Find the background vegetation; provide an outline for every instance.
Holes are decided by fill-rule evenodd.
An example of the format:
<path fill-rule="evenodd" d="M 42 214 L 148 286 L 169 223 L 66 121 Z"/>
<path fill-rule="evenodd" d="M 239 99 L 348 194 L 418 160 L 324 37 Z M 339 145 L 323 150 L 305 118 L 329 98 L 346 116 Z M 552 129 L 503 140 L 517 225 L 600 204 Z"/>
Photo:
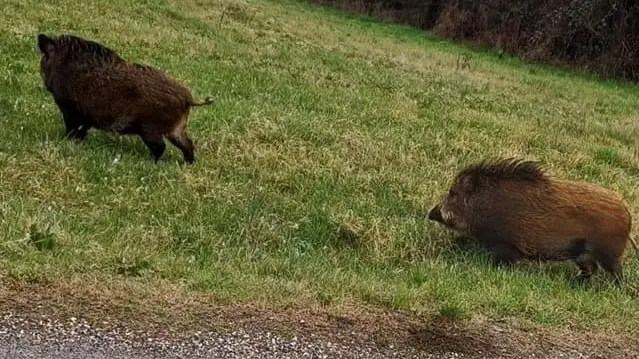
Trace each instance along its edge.
<path fill-rule="evenodd" d="M 325 4 L 391 21 L 413 25 L 425 30 L 431 30 L 434 34 L 459 41 L 484 46 L 509 53 L 524 59 L 547 64 L 559 65 L 570 68 L 588 71 L 604 77 L 634 81 L 639 80 L 639 58 L 637 53 L 639 46 L 639 4 L 632 1 L 610 0 L 589 0 L 577 1 L 549 0 L 545 1 L 525 0 L 424 0 L 375 0 L 371 1 L 355 0 L 310 0 L 314 3 Z"/>

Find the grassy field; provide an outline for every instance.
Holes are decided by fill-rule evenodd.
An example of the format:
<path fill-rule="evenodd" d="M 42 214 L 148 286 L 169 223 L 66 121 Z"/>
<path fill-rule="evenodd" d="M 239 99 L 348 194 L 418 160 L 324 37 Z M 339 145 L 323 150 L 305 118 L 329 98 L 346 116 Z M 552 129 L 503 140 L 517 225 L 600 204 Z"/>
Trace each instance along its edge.
<path fill-rule="evenodd" d="M 346 303 L 462 318 L 478 315 L 516 320 L 549 327 L 596 328 L 628 332 L 639 330 L 639 303 L 632 288 L 639 285 L 639 255 L 631 253 L 625 263 L 627 287 L 609 287 L 605 274 L 596 275 L 591 286 L 575 287 L 570 280 L 577 270 L 571 263 L 544 264 L 522 263 L 511 271 L 492 269 L 484 253 L 459 251 L 449 233 L 420 217 L 445 192 L 454 173 L 468 163 L 494 156 L 521 156 L 542 161 L 553 175 L 603 184 L 624 194 L 636 217 L 639 212 L 637 136 L 639 132 L 638 89 L 521 63 L 454 45 L 404 27 L 381 24 L 290 1 L 185 0 L 181 3 L 158 0 L 56 1 L 0 0 L 4 13 L 0 28 L 0 134 L 0 273 L 6 280 L 33 283 L 72 281 L 137 282 L 151 287 L 164 281 L 192 291 L 211 293 L 221 301 L 337 306 Z M 69 32 L 96 40 L 119 51 L 127 59 L 156 66 L 189 86 L 197 99 L 216 95 L 218 104 L 193 110 L 189 127 L 197 147 L 195 166 L 183 167 L 181 153 L 170 145 L 160 162 L 155 165 L 139 138 L 113 136 L 94 131 L 80 144 L 62 139 L 63 126 L 60 114 L 40 82 L 35 36 L 39 31 L 54 35 Z M 458 68 L 457 59 L 467 53 L 470 67 Z"/>

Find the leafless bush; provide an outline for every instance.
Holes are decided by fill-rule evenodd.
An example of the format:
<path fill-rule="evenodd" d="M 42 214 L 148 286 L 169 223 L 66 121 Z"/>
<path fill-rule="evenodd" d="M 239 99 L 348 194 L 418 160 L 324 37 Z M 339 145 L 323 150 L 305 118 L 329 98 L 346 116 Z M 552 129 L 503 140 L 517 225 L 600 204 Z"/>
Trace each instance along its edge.
<path fill-rule="evenodd" d="M 385 20 L 412 25 L 424 29 L 432 30 L 435 34 L 455 40 L 494 48 L 530 60 L 590 70 L 603 76 L 634 81 L 639 80 L 639 9 L 639 3 L 627 0 L 435 0 L 427 1 L 407 0 L 309 0 L 314 3 L 333 6 L 348 11 L 353 11 Z"/>

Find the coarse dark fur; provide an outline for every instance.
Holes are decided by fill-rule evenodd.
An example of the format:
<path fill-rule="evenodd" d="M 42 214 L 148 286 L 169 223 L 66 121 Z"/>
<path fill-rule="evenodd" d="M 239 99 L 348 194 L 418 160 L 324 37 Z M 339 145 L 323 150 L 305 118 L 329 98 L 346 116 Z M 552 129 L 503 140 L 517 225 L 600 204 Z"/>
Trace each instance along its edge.
<path fill-rule="evenodd" d="M 165 137 L 182 151 L 185 163 L 195 162 L 195 150 L 193 142 L 186 131 L 187 122 L 191 107 L 211 104 L 214 101 L 208 98 L 203 102 L 195 102 L 189 90 L 175 80 L 151 67 L 126 61 L 115 51 L 96 42 L 71 35 L 62 35 L 54 38 L 40 33 L 36 39 L 41 56 L 40 63 L 40 72 L 44 85 L 51 94 L 63 117 L 67 137 L 82 141 L 85 138 L 89 129 L 93 127 L 105 131 L 128 135 L 139 135 L 157 162 L 165 150 Z"/>
<path fill-rule="evenodd" d="M 589 278 L 599 265 L 614 276 L 616 282 L 623 278 L 621 261 L 628 242 L 637 247 L 630 234 L 632 218 L 625 201 L 616 192 L 588 183 L 551 178 L 536 162 L 510 158 L 492 161 L 484 161 L 467 167 L 456 176 L 448 193 L 443 200 L 429 211 L 428 218 L 456 232 L 475 239 L 492 253 L 494 264 L 509 265 L 521 259 L 552 260 L 573 260 L 580 269 L 578 279 L 583 280 Z"/>

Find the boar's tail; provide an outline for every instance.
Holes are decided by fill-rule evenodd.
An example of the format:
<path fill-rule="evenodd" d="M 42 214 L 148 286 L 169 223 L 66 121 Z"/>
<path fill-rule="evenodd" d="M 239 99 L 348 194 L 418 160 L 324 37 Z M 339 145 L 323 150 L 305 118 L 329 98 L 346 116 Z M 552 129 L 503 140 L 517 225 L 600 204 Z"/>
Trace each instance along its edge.
<path fill-rule="evenodd" d="M 190 103 L 190 106 L 201 106 L 208 105 L 214 103 L 214 99 L 211 97 L 206 97 L 204 101 L 198 102 L 193 101 L 193 102 Z"/>

